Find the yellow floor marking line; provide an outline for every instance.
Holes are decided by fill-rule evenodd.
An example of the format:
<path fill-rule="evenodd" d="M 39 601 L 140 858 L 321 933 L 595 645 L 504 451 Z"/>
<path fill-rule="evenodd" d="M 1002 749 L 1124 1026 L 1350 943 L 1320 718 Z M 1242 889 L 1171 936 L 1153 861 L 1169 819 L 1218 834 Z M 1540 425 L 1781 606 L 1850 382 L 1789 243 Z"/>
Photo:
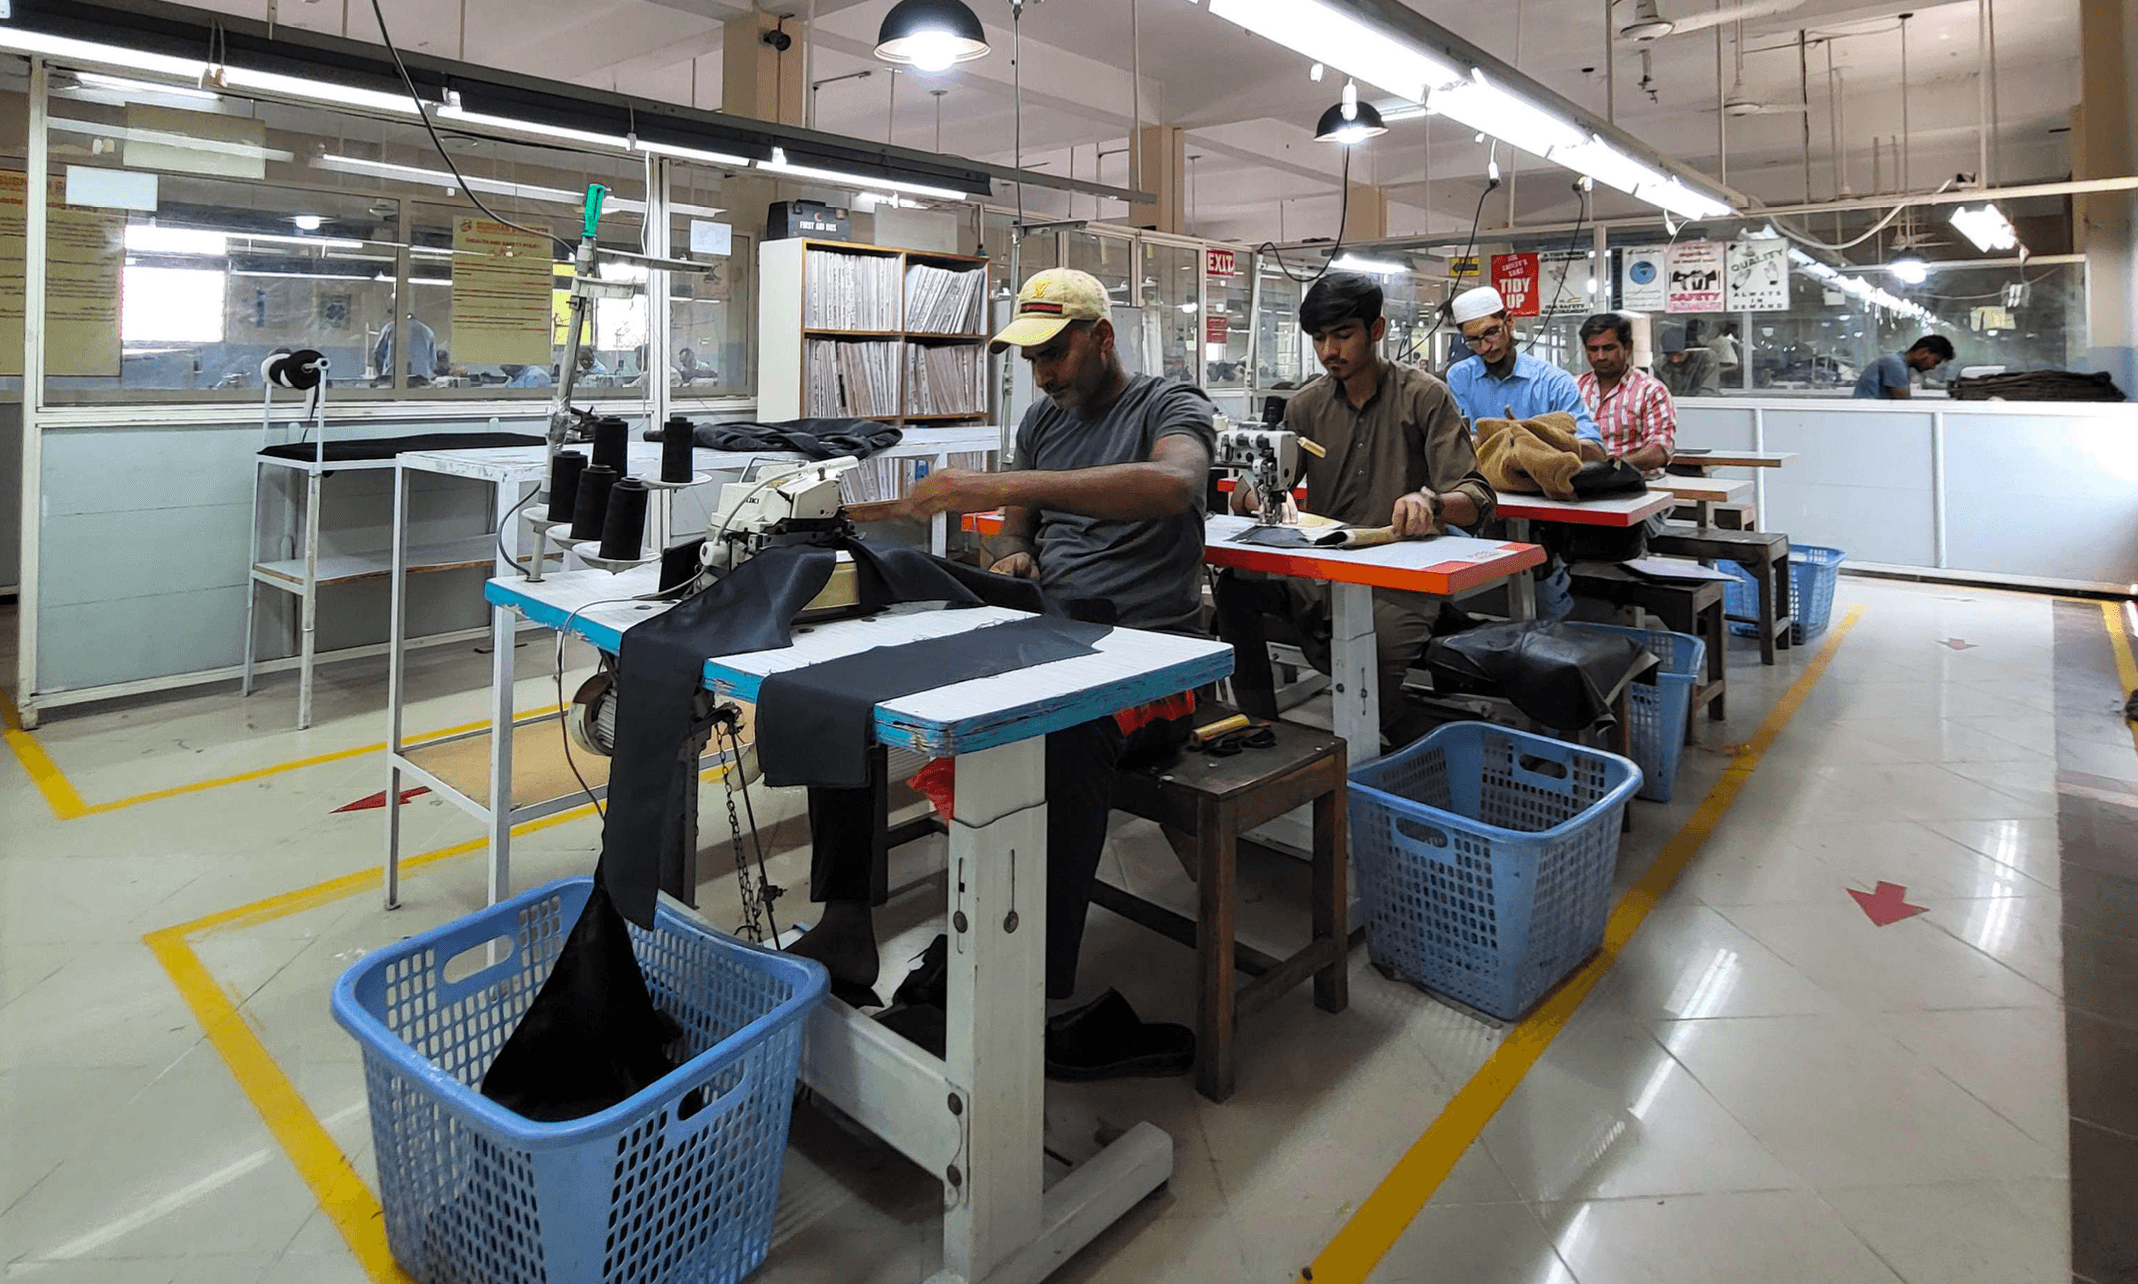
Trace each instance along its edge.
<path fill-rule="evenodd" d="M 148 933 L 142 938 L 202 1027 L 205 1034 L 370 1278 L 378 1284 L 413 1284 L 390 1256 L 380 1202 L 280 1067 L 240 1010 L 240 1002 L 217 982 L 192 948 L 192 938 L 208 933 L 264 923 L 382 886 L 382 870 L 368 869 Z M 408 858 L 401 864 L 404 875 L 487 847 L 487 836 Z M 511 831 L 517 837 L 593 814 L 591 805 L 521 824 Z"/>
<path fill-rule="evenodd" d="M 232 785 L 320 765 L 384 752 L 386 744 L 381 742 L 305 757 L 225 776 L 161 789 L 101 803 L 86 803 L 32 734 L 21 729 L 18 711 L 4 692 L 0 692 L 0 719 L 7 742 L 46 800 L 56 819 L 66 821 Z M 488 718 L 421 734 L 405 742 L 409 749 L 489 727 Z M 529 719 L 554 714 L 559 706 L 552 705 L 520 715 Z"/>
<path fill-rule="evenodd" d="M 2122 690 L 2126 696 L 2138 689 L 2138 660 L 2134 660 L 2129 634 L 2125 626 L 2124 613 L 2132 605 L 2127 602 L 2103 602 L 2099 604 L 2109 636 Z M 2138 723 L 2127 722 L 2126 726 L 2132 737 L 2134 750 L 2138 750 Z"/>
<path fill-rule="evenodd" d="M 1393 1246 L 1611 966 L 1652 909 L 1672 887 L 1717 826 L 1760 761 L 1798 711 L 1865 609 L 1853 607 L 1727 768 L 1722 778 L 1610 914 L 1602 949 L 1545 999 L 1540 1007 L 1512 1029 L 1479 1071 L 1470 1079 L 1299 1279 L 1317 1284 L 1362 1284 Z"/>
<path fill-rule="evenodd" d="M 5 692 L 0 692 L 0 734 L 58 819 L 67 820 L 87 814 L 83 800 L 34 736 L 23 728 L 17 708 Z"/>

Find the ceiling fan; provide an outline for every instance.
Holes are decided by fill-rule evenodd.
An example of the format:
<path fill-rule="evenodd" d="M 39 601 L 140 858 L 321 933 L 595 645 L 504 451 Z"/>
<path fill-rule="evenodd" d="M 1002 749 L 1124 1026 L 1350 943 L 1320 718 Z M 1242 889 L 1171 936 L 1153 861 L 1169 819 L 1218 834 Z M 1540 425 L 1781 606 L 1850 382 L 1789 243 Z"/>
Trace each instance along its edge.
<path fill-rule="evenodd" d="M 1790 11 L 1801 6 L 1804 0 L 1753 0 L 1749 3 L 1699 12 L 1676 18 L 1666 18 L 1660 14 L 1656 0 L 1636 0 L 1633 20 L 1618 31 L 1621 38 L 1637 42 L 1650 42 L 1670 36 L 1700 31 L 1728 22 L 1740 22 Z"/>

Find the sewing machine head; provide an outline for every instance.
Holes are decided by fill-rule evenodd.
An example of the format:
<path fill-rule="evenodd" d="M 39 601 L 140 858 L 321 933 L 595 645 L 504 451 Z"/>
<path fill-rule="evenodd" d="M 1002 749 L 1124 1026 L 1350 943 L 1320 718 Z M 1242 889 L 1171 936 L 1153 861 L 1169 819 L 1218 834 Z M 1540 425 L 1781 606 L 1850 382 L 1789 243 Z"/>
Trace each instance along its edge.
<path fill-rule="evenodd" d="M 729 571 L 765 548 L 781 542 L 797 542 L 851 530 L 842 508 L 840 477 L 859 463 L 853 456 L 789 466 L 774 465 L 759 476 L 723 485 L 700 555 L 701 565 L 715 573 Z"/>
<path fill-rule="evenodd" d="M 1298 480 L 1301 466 L 1301 438 L 1291 430 L 1244 427 L 1222 429 L 1217 435 L 1213 468 L 1238 474 L 1236 485 L 1252 485 L 1258 500 L 1258 523 L 1267 525 L 1279 522 L 1285 500 Z"/>

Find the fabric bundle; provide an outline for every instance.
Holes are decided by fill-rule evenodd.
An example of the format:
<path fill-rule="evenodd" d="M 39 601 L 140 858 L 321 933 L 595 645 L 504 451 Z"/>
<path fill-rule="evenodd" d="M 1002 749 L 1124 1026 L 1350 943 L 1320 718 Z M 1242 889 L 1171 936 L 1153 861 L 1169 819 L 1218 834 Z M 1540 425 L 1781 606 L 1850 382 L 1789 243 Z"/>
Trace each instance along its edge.
<path fill-rule="evenodd" d="M 1576 422 L 1568 412 L 1553 412 L 1528 419 L 1487 418 L 1476 421 L 1477 451 L 1480 470 L 1496 491 L 1542 493 L 1555 500 L 1571 500 L 1577 496 L 1572 480 L 1583 464 L 1577 445 Z"/>

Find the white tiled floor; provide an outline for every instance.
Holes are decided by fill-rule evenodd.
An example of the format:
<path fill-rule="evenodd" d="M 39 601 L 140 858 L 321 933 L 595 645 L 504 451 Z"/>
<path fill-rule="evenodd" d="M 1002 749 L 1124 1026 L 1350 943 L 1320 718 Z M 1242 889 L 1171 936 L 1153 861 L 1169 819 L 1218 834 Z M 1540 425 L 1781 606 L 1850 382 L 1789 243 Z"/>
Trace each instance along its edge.
<path fill-rule="evenodd" d="M 2069 1278 L 2050 601 L 2036 597 L 1845 579 L 1837 614 L 1860 602 L 1866 614 L 1683 877 L 1371 1276 L 1378 1283 L 1613 1284 L 1628 1282 L 2044 1284 Z M 0 758 L 0 1278 L 127 1284 L 363 1281 L 360 1268 L 142 940 L 142 934 L 376 865 L 381 813 L 331 811 L 384 785 L 374 754 L 59 822 L 10 754 Z M 1239 1094 L 1217 1107 L 1177 1080 L 1051 1089 L 1049 1145 L 1073 1158 L 1140 1118 L 1163 1126 L 1176 1142 L 1174 1181 L 1057 1273 L 1060 1281 L 1289 1281 L 1322 1249 L 1496 1047 L 1504 1032 L 1377 975 L 1357 952 L 1348 1013 L 1323 1015 L 1297 992 L 1242 1028 Z M 466 855 L 413 876 L 402 912 L 384 914 L 373 890 L 200 936 L 195 952 L 365 1181 L 373 1172 L 357 1055 L 327 1013 L 331 981 L 364 951 L 480 906 L 481 857 Z M 294 683 L 278 677 L 247 703 L 225 688 L 52 716 L 37 738 L 90 804 L 365 744 L 381 735 L 378 668 L 358 661 L 322 669 L 317 726 L 289 732 Z M 806 1108 L 797 1115 L 773 1255 L 757 1278 L 781 1281 L 919 1281 L 938 1268 L 936 1184 L 885 1149 Z M 1729 722 L 1701 728 L 1671 805 L 1640 804 L 1621 853 L 1620 886 L 1637 879 L 1814 654 L 1804 647 L 1769 671 L 1745 648 L 1732 652 Z M 1085 974 L 1119 985 L 1148 1017 L 1186 1018 L 1189 954 L 1095 911 Z M 421 656 L 411 726 L 430 729 L 479 718 L 488 657 L 450 649 Z M 1192 890 L 1149 825 L 1119 823 L 1108 876 L 1185 905 Z M 1297 934 L 1303 870 L 1251 863 L 1243 873 L 1249 931 L 1283 942 Z M 596 829 L 581 819 L 519 839 L 514 870 L 521 885 L 588 868 Z M 403 809 L 409 852 L 475 838 L 465 817 L 429 797 Z M 931 930 L 924 893 L 890 906 L 886 986 Z M 1898 882 L 1929 913 L 1878 929 L 1845 892 Z M 523 708 L 555 699 L 546 641 L 520 652 Z M 2099 774 L 2134 778 L 2129 743 L 2098 737 Z M 726 862 L 717 786 L 706 808 L 709 871 Z M 706 884 L 708 917 L 732 921 L 732 879 Z M 793 814 L 793 798 L 760 797 L 760 821 Z M 803 859 L 777 859 L 774 879 L 802 887 Z"/>

